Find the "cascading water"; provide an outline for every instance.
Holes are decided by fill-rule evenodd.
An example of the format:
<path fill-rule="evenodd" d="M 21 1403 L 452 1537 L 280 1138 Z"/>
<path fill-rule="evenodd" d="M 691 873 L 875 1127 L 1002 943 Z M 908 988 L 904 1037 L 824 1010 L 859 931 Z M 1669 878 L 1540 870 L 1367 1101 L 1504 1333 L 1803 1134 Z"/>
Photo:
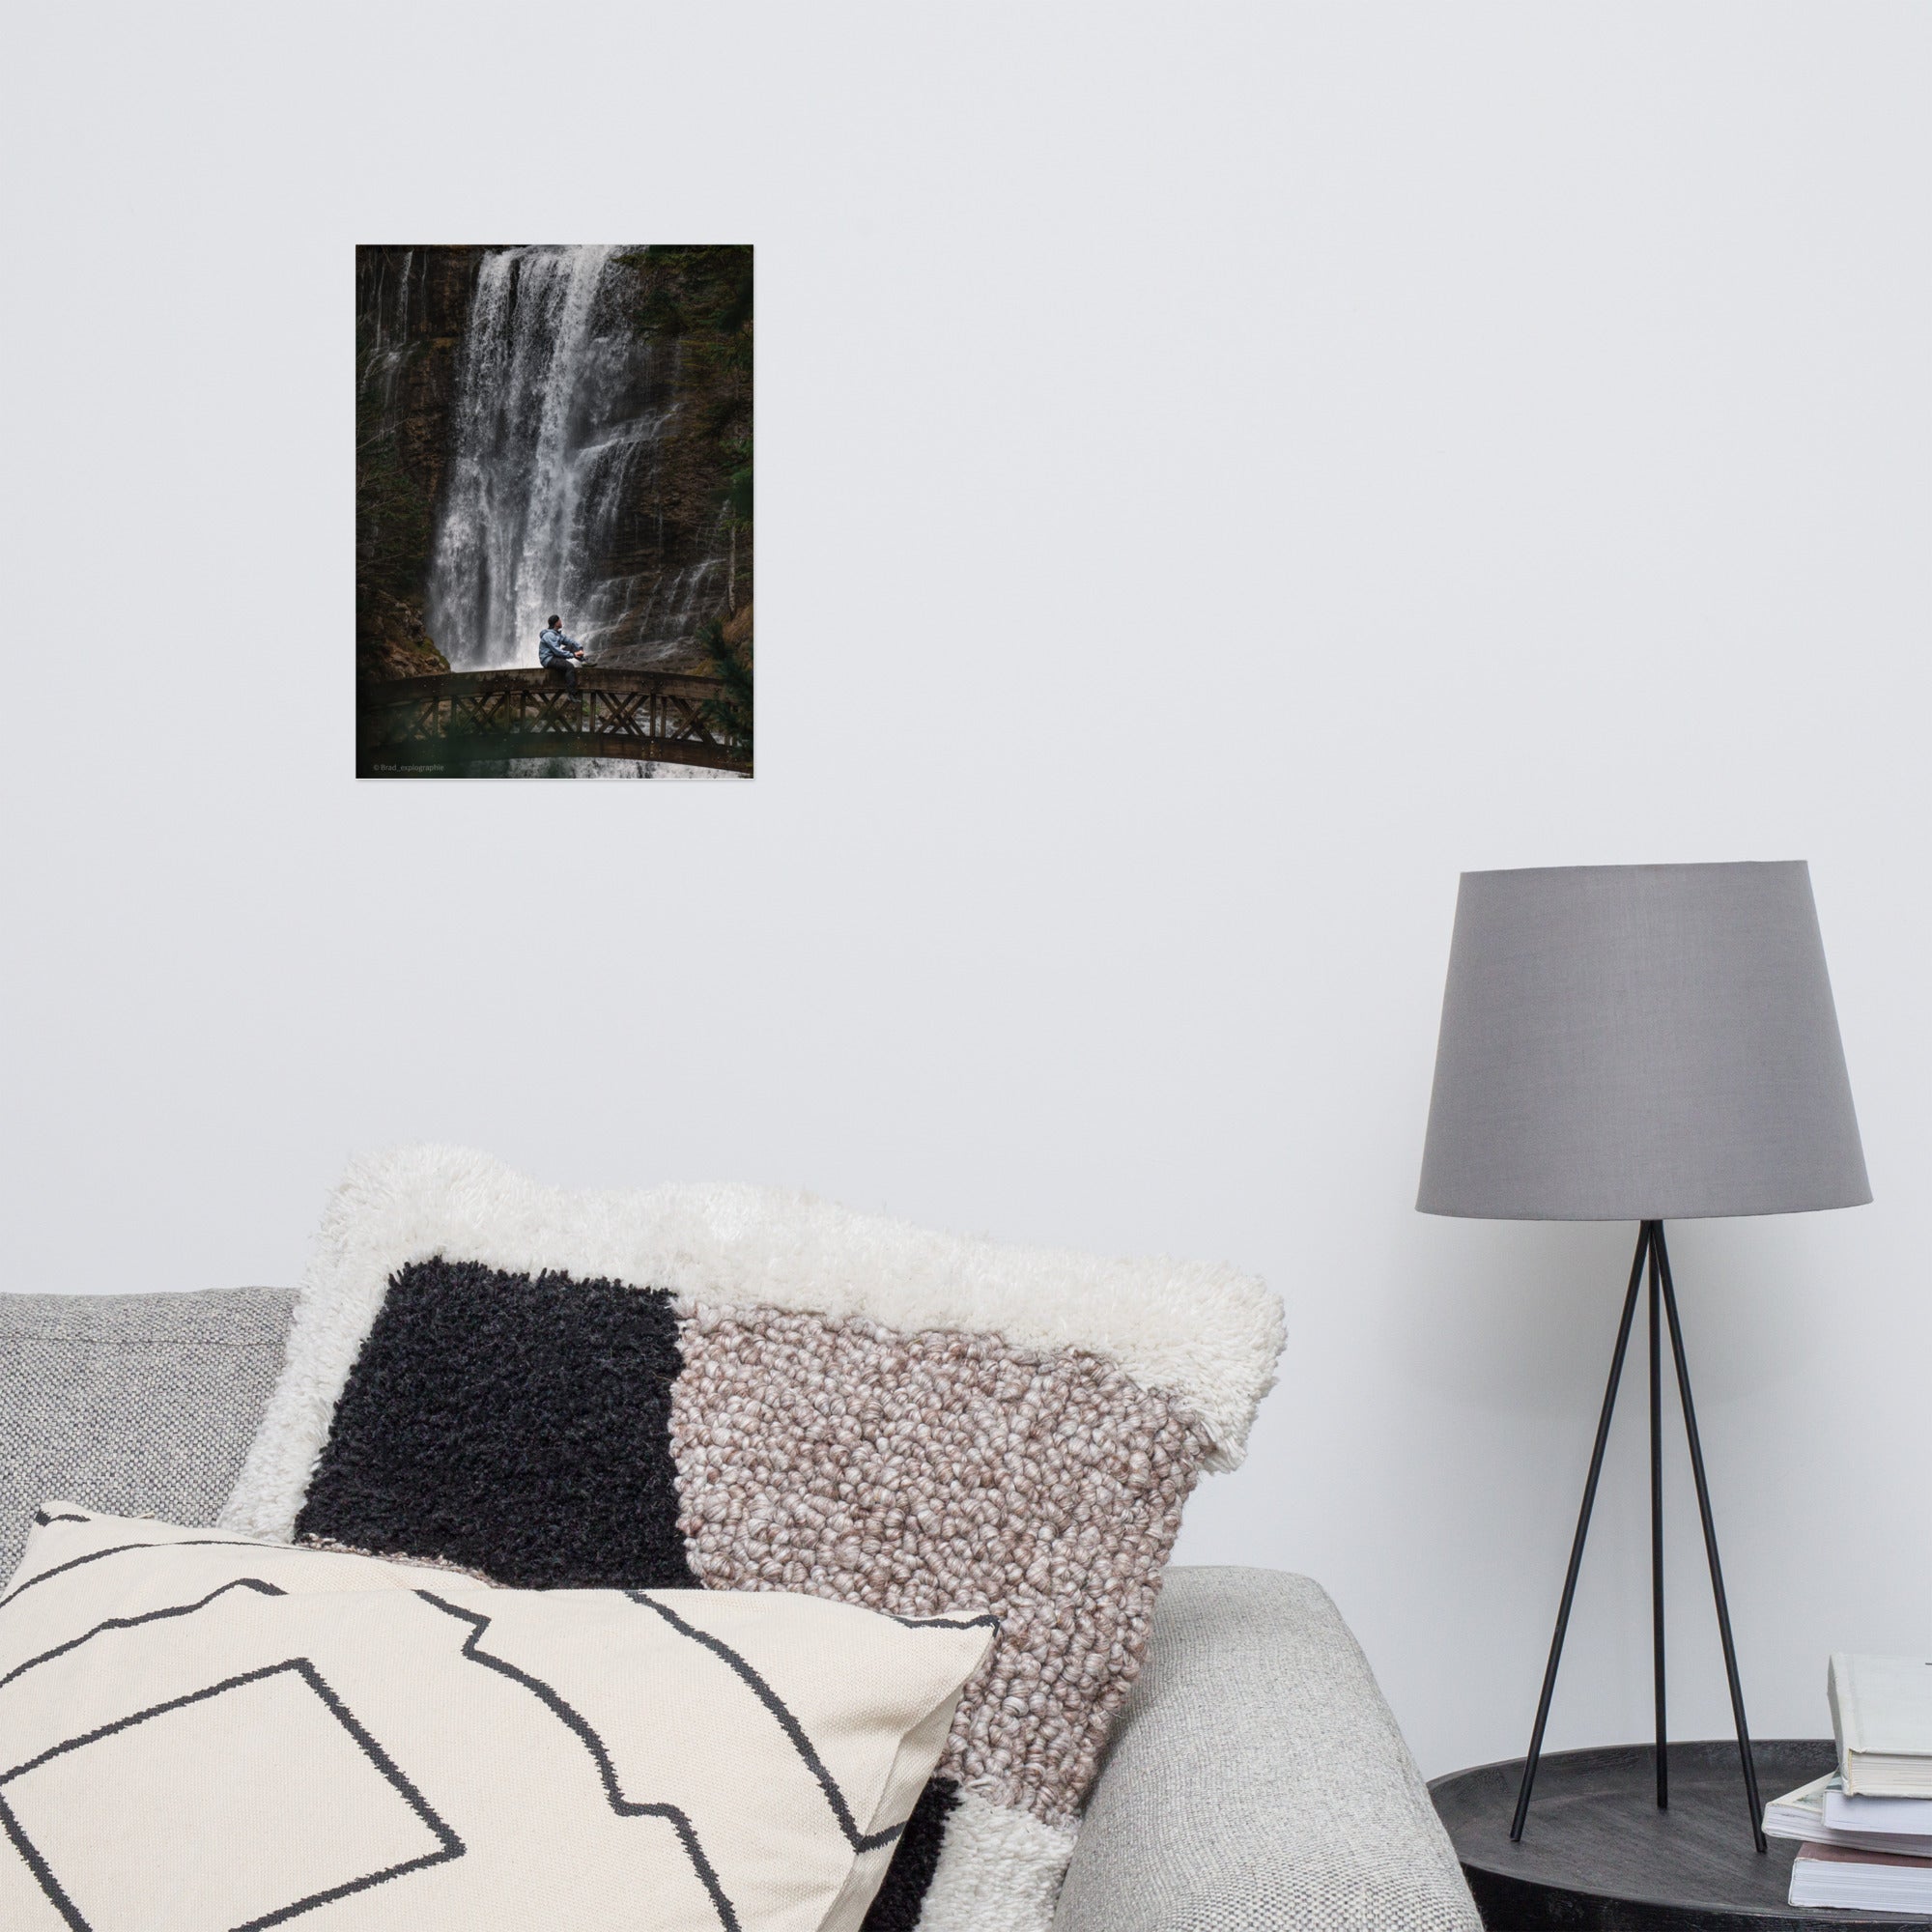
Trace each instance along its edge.
<path fill-rule="evenodd" d="M 427 617 L 430 632 L 456 668 L 535 664 L 538 633 L 554 611 L 595 656 L 617 648 L 633 659 L 672 655 L 721 601 L 723 566 L 709 559 L 669 572 L 648 554 L 642 496 L 674 408 L 674 371 L 654 366 L 678 353 L 639 334 L 625 312 L 621 249 L 612 246 L 514 247 L 489 252 L 478 269 L 454 397 L 450 464 L 430 560 Z"/>
<path fill-rule="evenodd" d="M 383 275 L 378 273 L 372 322 L 372 343 L 359 379 L 358 396 L 367 393 L 372 384 L 379 386 L 384 427 L 393 412 L 399 376 L 409 354 L 411 277 L 415 252 L 412 249 L 403 253 L 398 292 L 392 299 L 387 299 Z M 393 310 L 394 327 L 389 326 Z"/>

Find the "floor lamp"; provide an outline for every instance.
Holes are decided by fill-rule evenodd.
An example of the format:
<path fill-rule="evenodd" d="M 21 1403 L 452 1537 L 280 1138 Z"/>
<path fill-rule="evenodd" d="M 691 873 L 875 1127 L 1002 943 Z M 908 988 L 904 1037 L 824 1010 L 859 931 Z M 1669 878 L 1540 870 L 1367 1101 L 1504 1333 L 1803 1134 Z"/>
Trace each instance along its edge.
<path fill-rule="evenodd" d="M 1503 1220 L 1636 1220 L 1640 1229 L 1510 1835 L 1522 1835 L 1629 1339 L 1647 1280 L 1657 1804 L 1668 1806 L 1662 1561 L 1662 1329 L 1667 1331 L 1702 1524 L 1754 1842 L 1763 1852 L 1762 1811 L 1664 1230 L 1669 1219 L 1786 1213 L 1861 1205 L 1871 1200 L 1806 865 L 1792 863 L 1543 868 L 1464 873 L 1458 898 L 1418 1203 L 1421 1212 Z"/>

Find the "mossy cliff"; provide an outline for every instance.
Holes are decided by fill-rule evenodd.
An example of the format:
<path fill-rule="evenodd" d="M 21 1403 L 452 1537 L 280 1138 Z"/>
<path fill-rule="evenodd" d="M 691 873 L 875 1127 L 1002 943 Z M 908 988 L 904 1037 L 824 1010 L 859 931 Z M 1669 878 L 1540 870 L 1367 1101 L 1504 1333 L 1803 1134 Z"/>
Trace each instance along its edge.
<path fill-rule="evenodd" d="M 361 682 L 449 668 L 424 629 L 424 584 L 445 459 L 459 349 L 481 249 L 363 247 L 356 251 L 356 503 L 355 587 L 357 677 Z"/>

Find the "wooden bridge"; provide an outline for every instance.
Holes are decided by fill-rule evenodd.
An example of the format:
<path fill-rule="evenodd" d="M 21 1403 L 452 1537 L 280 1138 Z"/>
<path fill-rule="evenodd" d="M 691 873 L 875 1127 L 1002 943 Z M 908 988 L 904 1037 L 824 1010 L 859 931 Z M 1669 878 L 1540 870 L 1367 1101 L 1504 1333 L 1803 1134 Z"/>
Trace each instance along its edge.
<path fill-rule="evenodd" d="M 751 748 L 733 742 L 710 713 L 707 702 L 724 694 L 721 680 L 701 675 L 607 669 L 580 668 L 576 693 L 545 668 L 519 668 L 429 675 L 359 687 L 357 710 L 357 776 L 463 776 L 472 768 L 515 759 L 614 758 L 698 766 L 750 776 Z"/>

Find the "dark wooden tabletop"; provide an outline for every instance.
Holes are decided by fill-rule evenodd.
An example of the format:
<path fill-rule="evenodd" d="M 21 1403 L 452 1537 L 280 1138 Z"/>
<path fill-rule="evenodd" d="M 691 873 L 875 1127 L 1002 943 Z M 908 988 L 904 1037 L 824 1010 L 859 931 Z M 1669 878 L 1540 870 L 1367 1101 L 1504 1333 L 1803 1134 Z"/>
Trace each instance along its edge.
<path fill-rule="evenodd" d="M 1431 1790 L 1488 1926 L 1518 1932 L 1764 1932 L 1770 1927 L 1879 1926 L 1932 1932 L 1932 1917 L 1799 1910 L 1786 1903 L 1795 1842 L 1772 1838 L 1766 1856 L 1753 1849 L 1735 1741 L 1673 1744 L 1669 1748 L 1669 1809 L 1656 1809 L 1652 1746 L 1621 1747 L 1543 1755 L 1522 1841 L 1513 1845 L 1507 1836 L 1521 1770 L 1521 1759 L 1481 1767 L 1435 1779 Z M 1832 1742 L 1784 1740 L 1756 1742 L 1754 1755 L 1761 1795 L 1767 1804 L 1833 1769 Z"/>

